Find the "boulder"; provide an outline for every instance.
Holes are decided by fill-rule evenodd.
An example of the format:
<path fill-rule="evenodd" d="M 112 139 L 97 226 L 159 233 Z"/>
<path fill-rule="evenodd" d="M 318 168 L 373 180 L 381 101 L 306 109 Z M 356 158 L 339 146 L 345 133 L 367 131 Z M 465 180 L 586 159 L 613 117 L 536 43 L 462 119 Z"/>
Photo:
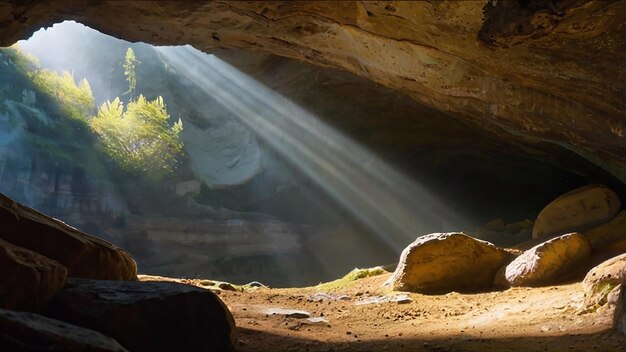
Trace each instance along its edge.
<path fill-rule="evenodd" d="M 19 204 L 7 197 L 0 194 L 0 222 L 2 226 L 0 230 L 0 238 L 19 246 L 29 249 L 57 261 L 66 267 L 70 277 L 118 280 L 136 280 L 136 263 L 127 252 L 103 240 L 88 235 L 62 222 L 42 214 L 30 208 Z"/>
<path fill-rule="evenodd" d="M 14 245 L 0 239 L 0 308 L 12 309 L 35 310 L 43 306 L 64 286 L 67 276 L 67 269 L 57 262 L 34 252 Z"/>
<path fill-rule="evenodd" d="M 0 350 L 5 351 L 67 351 L 120 352 L 127 351 L 113 339 L 97 332 L 32 313 L 11 311 L 0 309 Z"/>
<path fill-rule="evenodd" d="M 626 284 L 626 253 L 608 260 L 596 266 L 588 272 L 583 281 L 583 286 L 585 297 L 585 307 L 589 308 L 602 306 L 607 303 L 608 297 L 619 292 L 620 288 Z"/>
<path fill-rule="evenodd" d="M 589 185 L 569 192 L 559 197 L 547 205 L 539 214 L 534 225 L 532 237 L 537 238 L 549 236 L 555 236 L 572 232 L 581 232 L 590 229 L 603 223 L 607 222 L 615 217 L 621 208 L 621 203 L 617 194 L 607 187 L 602 185 Z"/>
<path fill-rule="evenodd" d="M 583 235 L 576 233 L 570 233 L 539 244 L 524 252 L 505 267 L 500 270 L 496 276 L 495 286 L 540 286 L 553 284 L 571 278 L 582 271 L 590 255 L 591 249 L 589 243 Z"/>
<path fill-rule="evenodd" d="M 598 249 L 614 245 L 612 244 L 618 243 L 626 239 L 626 211 L 622 211 L 614 218 L 611 221 L 594 228 L 583 233 L 590 243 L 593 249 Z"/>
<path fill-rule="evenodd" d="M 399 263 L 392 277 L 385 283 L 395 290 L 428 293 L 440 293 L 454 291 L 468 291 L 490 287 L 497 271 L 511 258 L 510 254 L 488 242 L 473 238 L 463 233 L 435 233 L 419 237 L 402 252 Z"/>
<path fill-rule="evenodd" d="M 78 279 L 69 279 L 68 284 L 49 305 L 45 315 L 98 331 L 114 338 L 131 351 L 232 351 L 235 328 L 234 321 L 230 312 L 218 297 L 212 291 L 194 286 L 171 282 L 107 281 Z"/>

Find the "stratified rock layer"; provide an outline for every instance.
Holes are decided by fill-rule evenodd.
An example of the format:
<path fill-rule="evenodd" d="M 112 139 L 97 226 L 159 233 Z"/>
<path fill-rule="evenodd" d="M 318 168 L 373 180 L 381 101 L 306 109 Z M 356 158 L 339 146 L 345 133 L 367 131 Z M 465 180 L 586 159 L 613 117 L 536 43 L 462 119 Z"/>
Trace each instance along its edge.
<path fill-rule="evenodd" d="M 114 340 L 97 332 L 32 313 L 8 311 L 0 309 L 0 350 L 5 351 L 79 351 L 108 352 L 122 352 L 127 351 Z"/>
<path fill-rule="evenodd" d="M 228 309 L 213 292 L 193 286 L 170 282 L 106 281 L 70 279 L 67 286 L 50 304 L 46 314 L 55 318 L 98 331 L 114 338 L 131 351 L 231 351 L 235 330 L 234 320 Z"/>
<path fill-rule="evenodd" d="M 85 278 L 119 280 L 136 280 L 136 264 L 127 252 L 107 242 L 83 233 L 61 222 L 15 202 L 9 198 L 0 194 L 0 222 L 2 226 L 0 230 L 0 238 L 17 245 L 26 248 L 57 261 L 67 268 L 68 276 Z"/>
<path fill-rule="evenodd" d="M 589 243 L 583 235 L 576 233 L 571 233 L 553 239 L 540 244 L 526 251 L 510 263 L 497 274 L 495 282 L 496 286 L 537 286 L 553 284 L 569 278 L 580 272 L 589 257 L 591 250 Z"/>
<path fill-rule="evenodd" d="M 57 262 L 34 252 L 11 244 L 0 239 L 0 308 L 35 310 L 46 304 L 65 284 L 67 275 L 67 269 Z"/>
<path fill-rule="evenodd" d="M 559 235 L 570 232 L 579 232 L 584 231 L 611 220 L 617 215 L 621 208 L 621 203 L 617 194 L 606 186 L 600 185 L 589 185 L 571 191 L 559 197 L 546 206 L 540 213 L 535 222 L 532 235 L 533 238 L 537 238 L 554 235 Z"/>
<path fill-rule="evenodd" d="M 496 272 L 503 266 L 509 257 L 508 253 L 488 242 L 475 239 L 463 233 L 433 233 L 418 238 L 402 252 L 398 266 L 388 282 L 394 290 L 429 293 L 437 293 L 453 291 L 465 291 L 488 288 L 492 285 Z"/>

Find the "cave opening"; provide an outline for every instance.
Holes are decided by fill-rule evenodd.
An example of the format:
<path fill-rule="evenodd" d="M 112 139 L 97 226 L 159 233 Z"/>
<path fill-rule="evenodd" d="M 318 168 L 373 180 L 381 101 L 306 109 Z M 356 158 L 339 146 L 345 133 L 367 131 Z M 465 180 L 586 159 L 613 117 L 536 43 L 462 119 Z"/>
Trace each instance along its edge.
<path fill-rule="evenodd" d="M 2 49 L 2 103 L 0 110 L 3 137 L 0 152 L 0 191 L 16 200 L 129 250 L 138 262 L 140 273 L 178 277 L 206 277 L 241 283 L 257 280 L 278 287 L 310 285 L 336 278 L 354 268 L 395 263 L 401 250 L 418 235 L 434 232 L 462 231 L 498 245 L 511 246 L 530 239 L 533 221 L 544 206 L 563 193 L 588 184 L 606 184 L 623 196 L 626 187 L 608 172 L 559 145 L 481 127 L 419 103 L 405 95 L 348 72 L 316 66 L 291 59 L 233 49 L 216 49 L 208 55 L 189 47 L 158 47 L 115 39 L 74 22 L 65 22 L 37 32 L 14 48 Z M 133 171 L 121 166 L 106 144 L 106 127 L 90 125 L 102 109 L 117 98 L 129 109 L 140 94 L 150 103 L 161 97 L 169 115 L 164 134 L 179 120 L 183 128 L 176 136 L 182 147 L 163 176 L 155 177 L 170 160 L 163 149 L 148 156 L 162 163 L 154 169 L 149 160 L 132 159 L 142 167 Z M 128 63 L 134 61 L 135 86 L 129 87 Z M 128 144 L 153 143 L 145 139 Z M 129 47 L 135 56 L 128 61 Z"/>
<path fill-rule="evenodd" d="M 587 350 L 622 351 L 626 340 L 626 184 L 626 81 L 622 67 L 626 45 L 625 1 L 480 1 L 264 1 L 220 2 L 120 1 L 58 2 L 13 1 L 0 4 L 0 212 L 0 350 L 229 351 L 544 351 Z"/>

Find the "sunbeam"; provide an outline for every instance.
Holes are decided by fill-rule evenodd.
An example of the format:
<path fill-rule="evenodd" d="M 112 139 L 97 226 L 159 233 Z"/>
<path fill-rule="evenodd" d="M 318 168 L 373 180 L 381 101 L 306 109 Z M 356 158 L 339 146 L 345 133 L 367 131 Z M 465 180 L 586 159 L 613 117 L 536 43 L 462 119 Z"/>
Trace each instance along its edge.
<path fill-rule="evenodd" d="M 428 231 L 458 230 L 464 222 L 462 218 L 455 210 L 438 200 L 437 196 L 424 187 L 404 176 L 371 152 L 346 137 L 326 124 L 319 118 L 213 55 L 207 55 L 187 45 L 186 47 L 161 47 L 157 49 L 176 72 L 183 76 L 230 111 L 242 123 L 248 126 L 264 141 L 299 169 L 393 249 L 398 251 L 418 235 Z"/>

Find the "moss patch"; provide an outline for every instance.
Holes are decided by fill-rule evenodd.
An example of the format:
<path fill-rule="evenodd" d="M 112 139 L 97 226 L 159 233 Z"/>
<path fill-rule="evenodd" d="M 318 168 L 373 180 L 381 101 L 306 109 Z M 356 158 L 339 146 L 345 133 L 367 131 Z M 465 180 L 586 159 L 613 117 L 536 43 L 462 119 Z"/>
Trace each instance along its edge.
<path fill-rule="evenodd" d="M 340 279 L 325 283 L 319 284 L 316 288 L 321 291 L 333 291 L 337 290 L 344 289 L 349 286 L 356 281 L 364 278 L 376 276 L 388 273 L 389 272 L 379 266 L 377 267 L 362 269 L 356 268 Z"/>

